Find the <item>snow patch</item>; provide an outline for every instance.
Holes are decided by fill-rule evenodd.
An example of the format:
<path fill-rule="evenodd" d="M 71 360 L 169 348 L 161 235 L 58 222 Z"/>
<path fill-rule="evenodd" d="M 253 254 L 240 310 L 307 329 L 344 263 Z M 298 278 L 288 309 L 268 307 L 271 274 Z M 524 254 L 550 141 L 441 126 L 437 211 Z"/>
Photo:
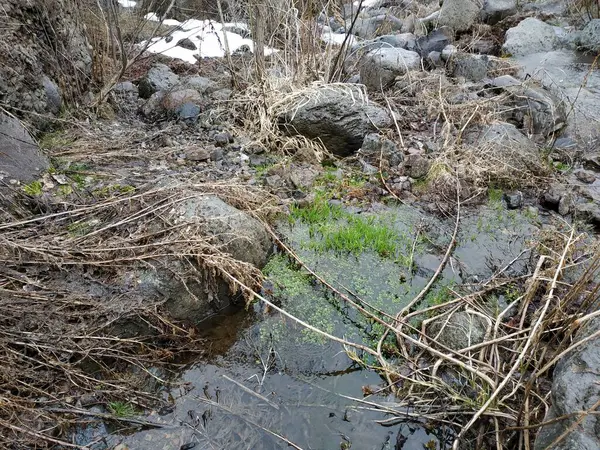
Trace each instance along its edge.
<path fill-rule="evenodd" d="M 141 47 L 148 44 L 147 52 L 160 53 L 172 58 L 180 59 L 193 64 L 198 58 L 219 57 L 225 57 L 225 37 L 230 51 L 231 52 L 244 48 L 253 53 L 254 48 L 253 41 L 240 35 L 223 29 L 234 28 L 248 30 L 247 25 L 242 23 L 228 23 L 222 24 L 212 20 L 203 20 L 191 19 L 181 22 L 171 19 L 163 20 L 163 25 L 180 27 L 170 34 L 168 43 L 165 37 L 157 37 L 141 43 Z M 196 46 L 198 50 L 190 50 L 177 46 L 177 43 L 184 39 L 190 39 Z M 145 16 L 145 20 L 156 21 L 161 21 L 155 13 L 150 13 Z M 266 56 L 278 51 L 270 48 L 264 48 Z"/>
<path fill-rule="evenodd" d="M 137 2 L 132 0 L 118 0 L 118 2 L 122 7 L 127 8 L 134 8 L 137 4 Z"/>

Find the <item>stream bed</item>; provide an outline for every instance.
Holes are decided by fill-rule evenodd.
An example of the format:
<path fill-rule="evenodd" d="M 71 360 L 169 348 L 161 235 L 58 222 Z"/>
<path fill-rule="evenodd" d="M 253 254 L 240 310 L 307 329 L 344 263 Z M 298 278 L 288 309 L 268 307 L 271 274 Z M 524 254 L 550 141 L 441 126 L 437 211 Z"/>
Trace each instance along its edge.
<path fill-rule="evenodd" d="M 120 443 L 132 450 L 227 449 L 288 449 L 288 440 L 303 449 L 442 449 L 451 446 L 452 434 L 447 430 L 409 422 L 386 427 L 375 422 L 389 417 L 357 401 L 385 386 L 377 373 L 363 369 L 348 356 L 342 345 L 328 340 L 256 302 L 247 309 L 226 310 L 205 324 L 201 336 L 206 340 L 207 358 L 190 362 L 180 374 L 157 392 L 172 406 L 143 416 L 147 420 L 164 424 L 166 428 L 140 430 L 129 433 L 113 432 L 111 436 L 93 445 L 94 449 L 109 448 Z M 393 315 L 420 291 L 436 270 L 449 243 L 455 219 L 426 215 L 415 207 L 374 205 L 364 209 L 344 207 L 344 216 L 326 224 L 327 229 L 300 221 L 279 224 L 279 232 L 302 260 L 330 283 Z M 527 273 L 528 248 L 541 223 L 534 208 L 517 211 L 508 211 L 500 198 L 474 211 L 463 212 L 455 250 L 441 277 L 425 300 L 431 304 L 455 288 L 483 281 L 514 260 L 508 271 L 512 275 Z M 382 330 L 369 323 L 314 281 L 283 255 L 275 255 L 264 270 L 268 277 L 263 294 L 292 314 L 324 331 L 354 342 L 373 346 Z M 343 252 L 327 248 L 327 241 L 338 236 L 356 218 L 372 226 L 384 225 L 390 234 L 382 241 L 393 242 L 395 254 L 385 254 L 381 240 L 358 251 Z M 369 395 L 368 400 L 394 407 L 394 398 L 385 394 Z M 91 442 L 90 433 L 81 433 L 85 437 Z"/>

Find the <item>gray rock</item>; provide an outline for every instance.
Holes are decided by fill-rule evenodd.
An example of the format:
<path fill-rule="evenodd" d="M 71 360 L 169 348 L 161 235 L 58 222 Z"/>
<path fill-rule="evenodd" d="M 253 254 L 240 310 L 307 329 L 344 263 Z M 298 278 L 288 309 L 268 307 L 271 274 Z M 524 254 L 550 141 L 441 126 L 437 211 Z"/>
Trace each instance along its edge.
<path fill-rule="evenodd" d="M 184 38 L 184 39 L 179 40 L 176 45 L 185 49 L 192 50 L 197 50 L 197 46 L 188 38 Z"/>
<path fill-rule="evenodd" d="M 442 52 L 452 41 L 452 30 L 446 27 L 447 28 L 439 28 L 425 36 L 422 36 L 417 39 L 417 52 L 422 56 L 426 56 L 433 51 Z"/>
<path fill-rule="evenodd" d="M 456 78 L 461 77 L 467 80 L 476 82 L 485 79 L 491 66 L 490 61 L 487 55 L 477 55 L 466 53 L 459 53 L 461 54 L 456 54 L 449 60 L 448 69 L 448 74 L 451 76 Z"/>
<path fill-rule="evenodd" d="M 293 186 L 297 189 L 308 189 L 313 185 L 320 173 L 317 169 L 309 165 L 300 165 L 292 164 L 289 169 L 287 177 Z"/>
<path fill-rule="evenodd" d="M 233 93 L 234 92 L 230 89 L 226 88 L 222 89 L 219 89 L 213 92 L 210 96 L 213 100 L 218 101 L 226 101 L 230 99 Z"/>
<path fill-rule="evenodd" d="M 471 28 L 476 22 L 480 14 L 480 8 L 477 2 L 473 0 L 444 0 L 443 4 L 440 10 L 438 18 L 438 26 L 446 26 L 455 31 L 465 31 Z"/>
<path fill-rule="evenodd" d="M 579 35 L 579 43 L 582 48 L 589 51 L 596 53 L 600 53 L 600 19 L 593 19 L 589 21 Z"/>
<path fill-rule="evenodd" d="M 208 78 L 200 76 L 191 76 L 184 78 L 181 82 L 181 87 L 187 89 L 194 89 L 202 95 L 207 95 L 216 92 L 219 88 L 218 84 L 212 80 Z"/>
<path fill-rule="evenodd" d="M 141 112 L 144 117 L 150 120 L 155 120 L 164 115 L 164 109 L 162 105 L 162 101 L 166 94 L 163 90 L 155 93 L 141 106 Z"/>
<path fill-rule="evenodd" d="M 403 21 L 390 14 L 381 14 L 376 16 L 370 17 L 360 18 L 357 20 L 353 29 L 353 34 L 364 39 L 371 39 L 378 35 L 389 34 L 392 32 L 401 31 L 403 27 Z M 346 29 L 350 29 L 351 21 L 348 21 Z"/>
<path fill-rule="evenodd" d="M 376 133 L 371 133 L 365 136 L 360 152 L 363 155 L 374 161 L 379 161 L 380 156 L 389 162 L 390 167 L 396 167 L 404 160 L 404 156 L 402 152 L 394 142 Z"/>
<path fill-rule="evenodd" d="M 196 105 L 199 109 L 205 102 L 202 96 L 194 89 L 183 89 L 167 92 L 162 99 L 162 106 L 166 114 L 170 116 L 172 115 L 179 114 L 183 106 L 184 105 L 189 104 Z"/>
<path fill-rule="evenodd" d="M 233 138 L 229 132 L 221 132 L 216 134 L 213 138 L 215 142 L 218 146 L 224 146 L 228 144 L 233 141 Z"/>
<path fill-rule="evenodd" d="M 390 86 L 394 81 L 397 76 L 402 75 L 413 70 L 419 70 L 421 67 L 421 59 L 418 53 L 400 48 L 381 48 L 368 53 L 362 58 L 360 68 L 360 76 L 361 80 L 369 89 L 377 92 Z"/>
<path fill-rule="evenodd" d="M 567 117 L 564 103 L 560 98 L 544 88 L 531 83 L 524 83 L 509 75 L 505 75 L 491 80 L 490 85 L 501 89 L 511 94 L 508 103 L 510 111 L 510 119 L 521 124 L 523 128 L 532 134 L 550 136 L 566 126 Z"/>
<path fill-rule="evenodd" d="M 202 234 L 208 237 L 212 243 L 237 260 L 248 263 L 260 268 L 265 265 L 272 250 L 272 245 L 269 234 L 261 223 L 247 214 L 227 204 L 215 196 L 200 196 L 189 199 L 178 205 L 171 213 L 171 221 L 176 225 L 188 224 L 192 227 L 198 225 Z M 137 274 L 139 289 L 159 295 L 166 299 L 166 309 L 173 318 L 197 324 L 224 307 L 229 305 L 232 300 L 227 284 L 218 277 L 212 278 L 210 273 L 199 267 L 189 267 L 193 270 L 185 270 L 191 263 L 168 257 L 153 269 L 143 269 Z M 190 273 L 185 278 L 174 277 L 173 273 Z"/>
<path fill-rule="evenodd" d="M 443 48 L 441 55 L 442 60 L 446 62 L 450 60 L 452 56 L 458 53 L 458 49 L 456 46 L 452 45 L 448 45 Z"/>
<path fill-rule="evenodd" d="M 597 203 L 593 202 L 589 202 L 587 203 L 580 203 L 575 205 L 574 208 L 575 215 L 580 219 L 584 221 L 592 224 L 599 228 L 600 224 L 600 207 Z"/>
<path fill-rule="evenodd" d="M 402 34 L 386 35 L 380 36 L 374 39 L 358 43 L 353 45 L 352 49 L 355 50 L 361 49 L 365 51 L 370 51 L 387 47 L 402 48 L 413 51 L 416 49 L 416 37 L 411 33 L 400 33 Z"/>
<path fill-rule="evenodd" d="M 553 424 L 545 426 L 540 430 L 534 445 L 534 450 L 595 450 L 600 448 L 600 438 L 598 432 L 600 428 L 600 417 L 594 414 L 581 416 L 578 412 L 591 410 L 600 399 L 600 391 L 597 387 L 600 383 L 600 338 L 596 337 L 568 353 L 557 364 L 554 370 L 551 394 L 551 407 L 545 421 L 560 416 L 570 416 Z M 576 340 L 580 341 L 600 329 L 600 320 L 596 318 L 589 321 L 576 335 Z M 552 445 L 561 435 L 568 431 L 567 437 L 559 443 Z"/>
<path fill-rule="evenodd" d="M 201 112 L 201 108 L 197 104 L 190 102 L 186 102 L 179 105 L 174 109 L 174 116 L 181 121 L 193 123 L 197 120 Z"/>
<path fill-rule="evenodd" d="M 488 24 L 493 25 L 508 17 L 517 14 L 517 0 L 484 0 L 481 12 L 481 18 L 483 22 Z"/>
<path fill-rule="evenodd" d="M 51 79 L 46 76 L 43 76 L 42 81 L 43 86 L 45 91 L 47 103 L 47 108 L 51 113 L 55 115 L 59 114 L 62 106 L 62 96 L 58 87 Z"/>
<path fill-rule="evenodd" d="M 566 194 L 566 188 L 559 184 L 552 184 L 546 191 L 542 193 L 540 200 L 541 205 L 548 209 L 557 211 L 562 197 Z"/>
<path fill-rule="evenodd" d="M 189 148 L 184 151 L 186 159 L 199 162 L 206 161 L 210 159 L 211 152 L 207 149 L 203 148 L 198 148 L 192 147 L 194 148 Z"/>
<path fill-rule="evenodd" d="M 169 90 L 175 86 L 179 81 L 178 75 L 174 74 L 169 67 L 163 64 L 155 64 L 140 81 L 138 87 L 140 96 L 146 99 L 151 97 L 156 92 Z"/>
<path fill-rule="evenodd" d="M 113 92 L 118 95 L 129 96 L 133 96 L 138 97 L 138 89 L 136 85 L 129 81 L 125 82 L 121 82 L 116 84 L 113 89 Z"/>
<path fill-rule="evenodd" d="M 408 155 L 405 160 L 404 164 L 408 171 L 408 175 L 412 178 L 417 179 L 425 177 L 428 173 L 431 166 L 430 161 L 426 158 L 420 155 L 415 154 L 413 155 Z"/>
<path fill-rule="evenodd" d="M 446 347 L 455 350 L 460 350 L 483 342 L 484 340 L 487 328 L 486 323 L 480 316 L 471 314 L 466 312 L 459 312 L 454 314 L 449 318 L 445 317 L 432 322 L 427 326 L 426 335 L 430 337 Z"/>
<path fill-rule="evenodd" d="M 568 214 L 572 211 L 574 202 L 573 199 L 573 195 L 569 192 L 567 191 L 560 199 L 557 210 L 560 215 L 564 216 Z"/>
<path fill-rule="evenodd" d="M 522 192 L 518 191 L 511 193 L 505 193 L 503 197 L 506 203 L 508 209 L 520 209 L 523 205 L 523 196 Z"/>
<path fill-rule="evenodd" d="M 442 67 L 443 63 L 441 56 L 441 52 L 433 51 L 429 53 L 425 59 L 428 65 L 433 68 Z"/>
<path fill-rule="evenodd" d="M 0 112 L 0 180 L 7 182 L 10 180 L 16 180 L 22 183 L 28 183 L 37 179 L 41 172 L 49 168 L 49 161 L 42 153 L 37 145 L 28 132 L 17 119 Z"/>
<path fill-rule="evenodd" d="M 592 171 L 588 170 L 582 169 L 574 172 L 574 174 L 578 180 L 584 183 L 589 184 L 593 183 L 596 179 L 596 173 Z"/>
<path fill-rule="evenodd" d="M 502 48 L 503 52 L 515 56 L 523 56 L 535 53 L 548 52 L 557 49 L 560 44 L 559 40 L 552 26 L 534 18 L 526 18 L 515 27 L 508 29 L 505 35 L 505 42 Z"/>
<path fill-rule="evenodd" d="M 362 145 L 365 135 L 381 129 L 389 128 L 392 124 L 392 120 L 387 110 L 367 100 L 363 91 L 359 87 L 349 86 L 343 89 L 322 88 L 308 94 L 279 118 L 282 127 L 292 134 L 300 134 L 312 139 L 319 139 L 329 151 L 338 156 L 347 156 L 358 150 Z"/>
<path fill-rule="evenodd" d="M 539 173 L 543 172 L 539 150 L 536 144 L 521 133 L 514 125 L 508 123 L 498 122 L 468 131 L 465 136 L 465 142 L 475 146 L 485 152 L 490 152 L 500 162 L 507 164 L 516 169 L 535 173 Z"/>

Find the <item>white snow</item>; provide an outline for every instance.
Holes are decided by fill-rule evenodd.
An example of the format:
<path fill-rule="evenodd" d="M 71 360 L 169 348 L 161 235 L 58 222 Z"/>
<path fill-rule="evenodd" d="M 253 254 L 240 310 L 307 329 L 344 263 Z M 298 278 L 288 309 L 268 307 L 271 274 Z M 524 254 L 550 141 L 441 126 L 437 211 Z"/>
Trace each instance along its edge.
<path fill-rule="evenodd" d="M 379 2 L 379 0 L 363 0 L 362 6 L 364 7 L 362 8 L 368 8 L 378 4 Z M 359 1 L 354 1 L 353 3 L 355 7 L 358 7 L 360 3 Z"/>
<path fill-rule="evenodd" d="M 342 45 L 347 34 L 341 33 L 335 33 L 331 31 L 324 31 L 321 35 L 321 40 L 329 44 L 336 45 Z M 352 34 L 348 39 L 348 45 L 353 45 L 355 41 L 355 38 Z"/>
<path fill-rule="evenodd" d="M 132 8 L 136 6 L 137 2 L 132 0 L 118 0 L 118 2 L 122 7 L 127 8 Z"/>
<path fill-rule="evenodd" d="M 246 46 L 252 52 L 254 47 L 251 39 L 244 38 L 238 34 L 223 30 L 224 27 L 235 27 L 248 30 L 247 25 L 242 23 L 228 23 L 222 24 L 216 21 L 191 19 L 181 22 L 171 19 L 163 20 L 163 24 L 170 26 L 177 26 L 182 28 L 171 33 L 172 39 L 168 42 L 162 37 L 153 38 L 149 43 L 148 51 L 152 53 L 159 53 L 174 58 L 180 59 L 190 63 L 195 63 L 197 57 L 203 58 L 210 57 L 225 57 L 225 38 L 226 36 L 229 51 L 233 53 L 241 47 Z M 176 46 L 179 41 L 188 38 L 196 45 L 197 50 L 191 50 Z M 160 20 L 156 14 L 150 13 L 145 16 L 146 20 L 155 21 Z M 278 50 L 265 47 L 265 55 L 270 55 Z M 139 45 L 144 45 L 148 42 L 143 42 Z"/>

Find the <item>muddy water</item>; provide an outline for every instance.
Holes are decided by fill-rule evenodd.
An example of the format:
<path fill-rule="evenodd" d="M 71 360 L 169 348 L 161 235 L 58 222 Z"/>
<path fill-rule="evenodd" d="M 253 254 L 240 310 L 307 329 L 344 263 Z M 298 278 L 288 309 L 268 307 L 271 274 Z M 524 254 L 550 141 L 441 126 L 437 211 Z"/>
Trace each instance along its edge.
<path fill-rule="evenodd" d="M 139 430 L 126 433 L 113 430 L 113 435 L 91 448 L 109 448 L 123 442 L 130 449 L 288 449 L 287 439 L 302 449 L 396 449 L 447 448 L 453 437 L 444 430 L 429 431 L 425 424 L 397 424 L 386 428 L 375 421 L 388 418 L 379 412 L 370 411 L 352 398 L 362 399 L 365 388 L 376 390 L 383 382 L 376 373 L 362 369 L 348 357 L 343 348 L 258 305 L 254 305 L 247 311 L 224 311 L 204 326 L 208 358 L 191 363 L 158 392 L 171 406 L 148 414 L 144 419 L 163 424 L 167 428 Z M 280 231 L 306 262 L 336 286 L 344 286 L 365 300 L 389 313 L 394 313 L 414 297 L 437 268 L 453 230 L 453 218 L 444 219 L 424 215 L 414 208 L 389 208 L 382 206 L 375 211 L 356 210 L 357 214 L 382 218 L 398 232 L 405 253 L 414 248 L 414 269 L 408 269 L 406 262 L 382 257 L 372 252 L 351 255 L 332 251 L 316 251 L 313 245 L 321 239 L 302 224 L 281 224 Z M 532 214 L 509 211 L 499 202 L 463 217 L 454 256 L 434 291 L 445 285 L 456 287 L 467 282 L 483 280 L 522 253 L 538 226 Z M 271 283 L 267 284 L 265 294 L 302 319 L 322 329 L 352 341 L 372 344 L 379 331 L 306 277 L 296 271 L 280 256 L 270 265 Z M 527 270 L 525 256 L 510 269 L 515 274 Z M 375 394 L 368 400 L 393 405 L 393 398 Z"/>

